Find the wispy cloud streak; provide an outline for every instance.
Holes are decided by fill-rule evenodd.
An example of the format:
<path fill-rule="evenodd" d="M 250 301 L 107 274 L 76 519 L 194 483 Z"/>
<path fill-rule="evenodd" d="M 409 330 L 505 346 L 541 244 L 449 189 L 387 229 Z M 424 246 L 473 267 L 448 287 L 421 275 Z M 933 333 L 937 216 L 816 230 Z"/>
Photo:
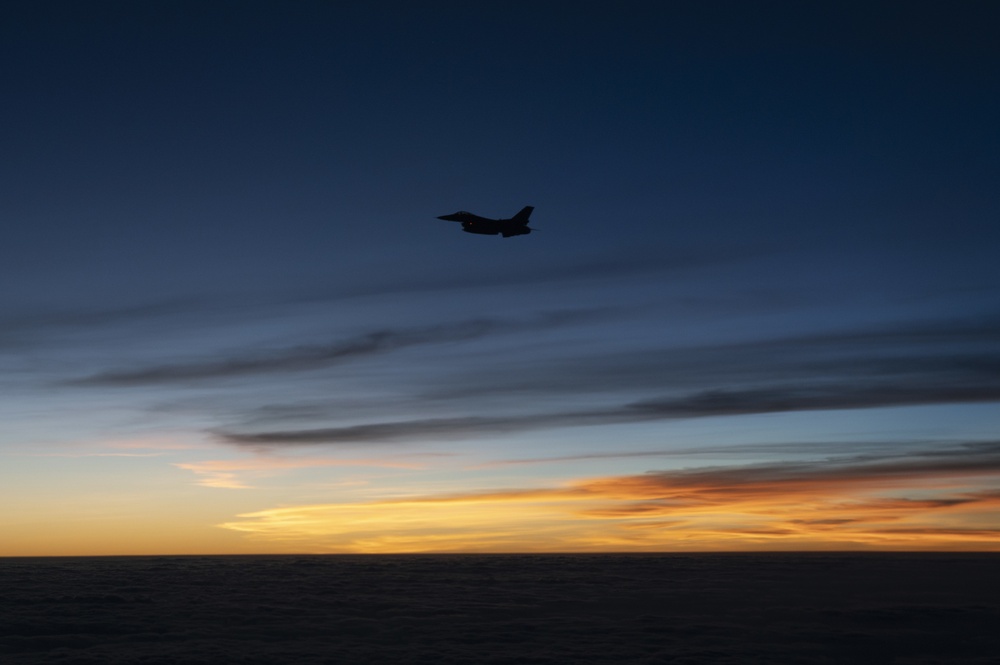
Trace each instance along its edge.
<path fill-rule="evenodd" d="M 853 441 L 813 441 L 811 442 L 795 442 L 700 446 L 696 448 L 688 447 L 653 450 L 617 450 L 610 452 L 587 453 L 553 456 L 504 459 L 500 459 L 476 465 L 470 468 L 479 469 L 542 464 L 559 464 L 569 462 L 617 459 L 672 457 L 741 456 L 768 454 L 799 455 L 807 454 L 814 455 L 818 451 L 823 451 L 827 455 L 842 453 L 857 454 L 866 451 L 876 452 L 889 448 L 898 450 L 902 448 L 921 447 L 925 448 L 932 442 L 924 441 L 861 442 Z"/>
<path fill-rule="evenodd" d="M 290 470 L 323 467 L 369 467 L 419 469 L 419 464 L 397 461 L 370 459 L 349 459 L 306 457 L 289 458 L 269 457 L 255 457 L 255 458 L 232 460 L 210 460 L 197 462 L 175 463 L 176 467 L 193 472 L 199 477 L 198 484 L 208 487 L 231 489 L 248 489 L 252 487 L 248 482 L 248 478 L 259 478 Z"/>
<path fill-rule="evenodd" d="M 133 369 L 102 372 L 70 381 L 71 385 L 90 386 L 127 386 L 155 384 L 315 370 L 359 358 L 385 354 L 404 348 L 425 345 L 471 341 L 498 334 L 540 330 L 569 325 L 601 315 L 599 310 L 566 310 L 548 312 L 520 320 L 508 320 L 484 318 L 426 327 L 377 330 L 329 344 L 306 345 L 235 355 L 222 359 L 158 365 Z"/>
<path fill-rule="evenodd" d="M 0 350 L 9 345 L 18 346 L 32 343 L 39 338 L 68 331 L 105 328 L 110 326 L 134 324 L 160 319 L 195 309 L 198 303 L 191 300 L 175 300 L 131 306 L 114 307 L 101 307 L 89 309 L 36 311 L 32 312 L 6 312 L 0 315 Z"/>
<path fill-rule="evenodd" d="M 486 382 L 476 374 L 461 377 L 454 387 L 445 385 L 428 389 L 428 397 L 449 398 L 515 393 L 523 396 L 644 389 L 651 390 L 680 387 L 740 386 L 755 387 L 780 383 L 801 383 L 838 379 L 865 382 L 905 377 L 907 385 L 926 380 L 1000 382 L 1000 319 L 994 316 L 981 319 L 919 322 L 824 333 L 804 334 L 715 344 L 655 347 L 638 351 L 617 351 L 613 348 L 602 354 L 552 359 L 532 372 L 498 370 L 490 373 Z"/>

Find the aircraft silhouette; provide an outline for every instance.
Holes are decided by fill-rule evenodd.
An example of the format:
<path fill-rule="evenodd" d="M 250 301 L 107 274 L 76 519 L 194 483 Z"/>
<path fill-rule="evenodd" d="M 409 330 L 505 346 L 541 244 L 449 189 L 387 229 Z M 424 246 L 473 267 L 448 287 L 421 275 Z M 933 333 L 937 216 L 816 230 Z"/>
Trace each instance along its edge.
<path fill-rule="evenodd" d="M 529 217 L 534 208 L 527 205 L 512 218 L 508 219 L 491 219 L 482 217 L 466 211 L 461 211 L 448 215 L 439 216 L 438 219 L 449 221 L 461 222 L 463 231 L 471 233 L 493 235 L 500 235 L 505 238 L 520 235 L 525 235 L 531 233 L 532 229 L 527 226 Z"/>

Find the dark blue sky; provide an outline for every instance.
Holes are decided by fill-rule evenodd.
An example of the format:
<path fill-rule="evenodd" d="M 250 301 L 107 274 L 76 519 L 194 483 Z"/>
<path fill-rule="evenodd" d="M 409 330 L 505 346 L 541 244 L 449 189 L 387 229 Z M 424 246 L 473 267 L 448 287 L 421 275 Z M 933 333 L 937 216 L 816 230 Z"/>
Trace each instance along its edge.
<path fill-rule="evenodd" d="M 692 7 L 655 3 L 584 9 L 569 3 L 388 5 L 345 9 L 338 3 L 221 3 L 32 3 L 4 21 L 5 152 L 3 216 L 13 222 L 3 261 L 36 286 L 8 294 L 26 306 L 37 298 L 66 303 L 64 278 L 72 274 L 113 296 L 135 301 L 181 291 L 202 294 L 234 284 L 261 289 L 310 280 L 408 281 L 452 264 L 464 270 L 498 268 L 509 256 L 484 266 L 479 246 L 459 257 L 462 238 L 442 240 L 432 216 L 464 207 L 501 217 L 529 202 L 538 208 L 536 224 L 563 250 L 519 246 L 519 254 L 560 263 L 569 249 L 619 257 L 718 247 L 844 252 L 860 247 L 897 254 L 892 270 L 917 273 L 940 255 L 949 265 L 990 263 L 987 248 L 997 240 L 997 50 L 988 28 L 995 13 L 989 3 L 818 3 L 699 3 Z"/>
<path fill-rule="evenodd" d="M 11 427 L 0 446 L 15 452 L 107 445 L 143 436 L 200 461 L 305 449 L 469 459 L 594 456 L 604 465 L 563 469 L 565 478 L 663 469 L 646 453 L 708 445 L 773 452 L 768 446 L 812 442 L 792 455 L 825 456 L 855 441 L 858 453 L 891 445 L 971 444 L 995 435 L 1000 384 L 1000 187 L 1000 59 L 995 2 L 626 2 L 602 7 L 569 3 L 95 2 L 7 2 L 0 12 L 0 80 L 3 90 L 0 280 L 0 413 Z M 469 235 L 434 217 L 461 209 L 505 218 L 533 204 L 533 235 L 507 239 Z M 430 465 L 411 490 L 545 484 L 553 475 L 490 476 Z M 268 501 L 288 505 L 307 500 L 300 485 L 267 488 Z M 309 501 L 334 500 L 309 489 Z"/>

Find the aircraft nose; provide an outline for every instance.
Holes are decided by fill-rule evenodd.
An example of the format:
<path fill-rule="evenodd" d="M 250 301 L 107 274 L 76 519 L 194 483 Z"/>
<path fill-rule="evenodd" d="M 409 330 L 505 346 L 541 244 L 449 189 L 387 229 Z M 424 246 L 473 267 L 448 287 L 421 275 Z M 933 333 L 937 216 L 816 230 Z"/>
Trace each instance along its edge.
<path fill-rule="evenodd" d="M 439 216 L 436 218 L 442 220 L 447 221 L 459 221 L 456 216 L 456 214 L 449 214 L 447 215 Z"/>

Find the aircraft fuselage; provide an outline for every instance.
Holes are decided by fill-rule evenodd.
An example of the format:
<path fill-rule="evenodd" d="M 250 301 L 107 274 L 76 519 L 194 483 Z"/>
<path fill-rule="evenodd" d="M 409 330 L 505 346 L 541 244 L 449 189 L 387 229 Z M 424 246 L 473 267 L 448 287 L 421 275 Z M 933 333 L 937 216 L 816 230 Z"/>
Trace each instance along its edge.
<path fill-rule="evenodd" d="M 527 226 L 529 217 L 533 208 L 529 206 L 521 210 L 515 217 L 508 219 L 494 219 L 486 218 L 464 211 L 437 217 L 442 220 L 460 222 L 464 232 L 487 235 L 499 235 L 507 237 L 530 234 L 532 229 Z"/>

